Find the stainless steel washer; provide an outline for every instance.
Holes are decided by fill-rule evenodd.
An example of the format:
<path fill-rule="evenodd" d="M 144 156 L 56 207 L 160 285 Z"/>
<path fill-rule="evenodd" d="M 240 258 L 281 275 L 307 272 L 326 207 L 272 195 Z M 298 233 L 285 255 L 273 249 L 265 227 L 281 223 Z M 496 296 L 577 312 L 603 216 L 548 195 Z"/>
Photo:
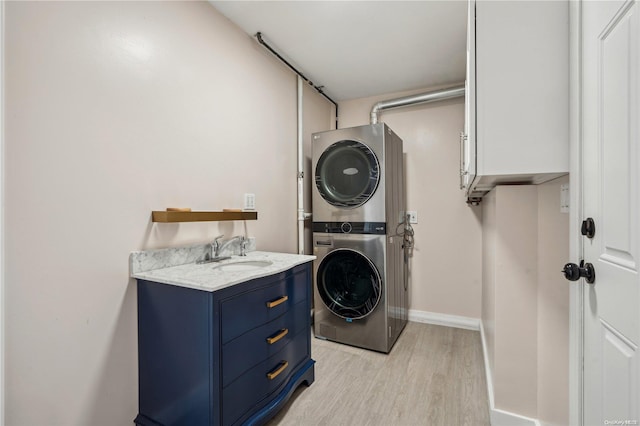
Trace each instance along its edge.
<path fill-rule="evenodd" d="M 378 234 L 314 233 L 314 254 L 318 257 L 314 263 L 314 312 L 314 331 L 316 337 L 382 352 L 388 353 L 399 336 L 407 321 L 407 287 L 404 277 L 402 237 Z"/>
<path fill-rule="evenodd" d="M 315 133 L 312 140 L 313 169 L 315 174 L 315 184 L 313 188 L 313 233 L 314 253 L 317 257 L 314 266 L 314 328 L 316 337 L 388 353 L 407 322 L 407 286 L 402 237 L 405 206 L 402 141 L 384 122 L 358 127 Z"/>

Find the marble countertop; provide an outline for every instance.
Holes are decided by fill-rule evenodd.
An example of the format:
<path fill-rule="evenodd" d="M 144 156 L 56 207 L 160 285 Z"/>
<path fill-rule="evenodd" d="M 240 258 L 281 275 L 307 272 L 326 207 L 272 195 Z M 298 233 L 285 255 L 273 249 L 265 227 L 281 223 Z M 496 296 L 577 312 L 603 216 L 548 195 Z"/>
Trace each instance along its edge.
<path fill-rule="evenodd" d="M 283 272 L 295 266 L 314 260 L 315 256 L 256 251 L 251 251 L 245 256 L 234 255 L 229 259 L 221 261 L 202 264 L 196 264 L 191 258 L 188 251 L 176 253 L 176 249 L 166 249 L 165 251 L 135 252 L 130 255 L 130 277 L 200 290 L 213 292 L 242 282 Z M 269 265 L 253 268 L 245 268 L 241 265 L 237 268 L 223 266 L 239 262 L 265 262 Z M 184 262 L 188 258 L 190 263 L 172 264 Z M 194 247 L 187 249 L 194 251 Z M 200 252 L 196 247 L 195 252 Z"/>

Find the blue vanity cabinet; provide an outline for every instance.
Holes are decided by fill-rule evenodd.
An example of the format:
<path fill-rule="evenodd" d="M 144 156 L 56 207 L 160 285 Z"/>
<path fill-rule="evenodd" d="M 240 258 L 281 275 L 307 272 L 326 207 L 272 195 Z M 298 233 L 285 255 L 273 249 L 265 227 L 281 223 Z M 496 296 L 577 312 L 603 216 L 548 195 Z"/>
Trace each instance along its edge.
<path fill-rule="evenodd" d="M 134 422 L 140 426 L 252 425 L 265 423 L 282 407 L 300 384 L 310 385 L 314 380 L 314 362 L 310 357 L 311 262 L 307 262 L 280 273 L 210 292 L 138 279 L 139 413 Z"/>

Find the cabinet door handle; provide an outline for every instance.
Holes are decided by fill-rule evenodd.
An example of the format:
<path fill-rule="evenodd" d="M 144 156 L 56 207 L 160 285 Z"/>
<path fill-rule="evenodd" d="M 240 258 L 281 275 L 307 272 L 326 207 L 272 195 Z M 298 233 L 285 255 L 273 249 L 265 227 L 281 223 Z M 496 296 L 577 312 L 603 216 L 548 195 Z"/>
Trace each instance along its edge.
<path fill-rule="evenodd" d="M 267 377 L 270 381 L 274 379 L 285 370 L 288 366 L 288 362 L 286 361 L 282 361 L 275 370 L 273 370 L 267 373 Z"/>
<path fill-rule="evenodd" d="M 464 170 L 466 166 L 465 161 L 466 150 L 465 147 L 468 136 L 464 132 L 460 132 L 460 189 L 466 189 L 465 180 L 465 176 L 469 173 Z"/>
<path fill-rule="evenodd" d="M 266 305 L 268 308 L 272 308 L 277 306 L 287 301 L 289 296 L 285 295 L 275 300 L 267 302 Z"/>
<path fill-rule="evenodd" d="M 286 329 L 283 329 L 274 336 L 271 336 L 266 339 L 267 343 L 271 345 L 275 343 L 281 339 L 288 334 L 289 330 L 285 328 Z"/>

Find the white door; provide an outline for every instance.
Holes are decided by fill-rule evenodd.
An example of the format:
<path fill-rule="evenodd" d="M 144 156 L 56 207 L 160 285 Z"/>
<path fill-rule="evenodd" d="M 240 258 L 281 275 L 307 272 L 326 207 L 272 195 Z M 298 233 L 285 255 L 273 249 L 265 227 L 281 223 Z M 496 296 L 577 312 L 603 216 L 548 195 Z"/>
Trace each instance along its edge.
<path fill-rule="evenodd" d="M 582 3 L 583 31 L 582 35 L 583 109 L 583 211 L 585 216 L 595 219 L 595 236 L 591 239 L 583 237 L 584 261 L 594 264 L 596 275 L 595 284 L 582 283 L 586 286 L 584 294 L 584 384 L 583 418 L 585 425 L 627 424 L 640 425 L 639 396 L 640 376 L 638 358 L 640 319 L 639 267 L 640 201 L 639 105 L 640 99 L 640 13 L 636 1 L 586 1 Z"/>

